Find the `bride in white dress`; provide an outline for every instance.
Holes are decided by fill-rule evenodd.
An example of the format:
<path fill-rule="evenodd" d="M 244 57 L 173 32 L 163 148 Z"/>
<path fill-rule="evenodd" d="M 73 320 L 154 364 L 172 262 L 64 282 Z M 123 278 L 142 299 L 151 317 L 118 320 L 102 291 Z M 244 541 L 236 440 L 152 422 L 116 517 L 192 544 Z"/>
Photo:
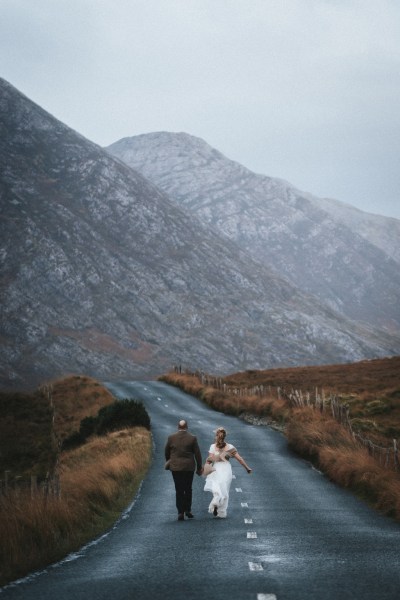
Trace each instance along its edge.
<path fill-rule="evenodd" d="M 216 517 L 222 518 L 226 518 L 229 499 L 229 494 L 232 477 L 232 470 L 230 462 L 230 458 L 235 458 L 246 470 L 249 475 L 252 471 L 237 451 L 235 447 L 225 441 L 226 431 L 223 427 L 219 427 L 216 431 L 215 442 L 210 446 L 209 455 L 206 462 L 212 464 L 214 470 L 210 474 L 206 476 L 204 491 L 210 491 L 213 495 L 208 511 Z"/>

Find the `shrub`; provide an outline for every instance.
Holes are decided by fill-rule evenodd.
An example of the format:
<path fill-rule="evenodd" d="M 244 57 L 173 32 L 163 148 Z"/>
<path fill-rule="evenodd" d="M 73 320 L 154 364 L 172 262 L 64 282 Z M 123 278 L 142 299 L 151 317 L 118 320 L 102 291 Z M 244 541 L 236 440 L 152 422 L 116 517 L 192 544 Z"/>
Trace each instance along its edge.
<path fill-rule="evenodd" d="M 103 434 L 109 431 L 114 431 L 125 427 L 142 426 L 150 430 L 150 418 L 143 404 L 137 401 L 129 399 L 123 399 L 101 409 L 98 414 L 97 418 L 96 429 L 96 434 Z"/>
<path fill-rule="evenodd" d="M 95 432 L 97 424 L 98 418 L 99 417 L 97 417 L 90 416 L 83 419 L 80 424 L 79 432 L 80 436 L 84 439 L 86 439 Z M 104 408 L 99 410 L 104 410 L 105 406 Z"/>
<path fill-rule="evenodd" d="M 45 497 L 39 493 L 31 497 L 30 490 L 10 491 L 8 495 L 0 495 L 0 586 L 59 559 L 109 528 L 120 512 L 131 500 L 150 462 L 151 456 L 151 435 L 142 428 L 134 428 L 100 437 L 94 437 L 86 444 L 61 455 L 61 476 L 62 496 L 58 498 L 51 496 Z"/>
<path fill-rule="evenodd" d="M 150 418 L 144 406 L 141 402 L 131 399 L 124 399 L 115 402 L 100 409 L 95 417 L 91 416 L 85 418 L 81 421 L 79 431 L 73 433 L 64 441 L 63 446 L 64 450 L 78 446 L 82 444 L 92 435 L 103 435 L 109 432 L 129 427 L 141 426 L 150 430 Z"/>

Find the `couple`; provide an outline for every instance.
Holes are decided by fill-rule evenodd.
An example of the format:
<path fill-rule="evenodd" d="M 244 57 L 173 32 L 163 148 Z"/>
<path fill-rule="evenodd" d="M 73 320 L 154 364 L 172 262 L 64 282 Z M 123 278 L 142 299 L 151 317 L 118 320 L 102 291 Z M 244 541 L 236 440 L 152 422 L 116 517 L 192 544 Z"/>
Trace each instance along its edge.
<path fill-rule="evenodd" d="M 175 484 L 176 496 L 176 504 L 178 512 L 178 520 L 184 520 L 185 515 L 190 519 L 194 517 L 191 511 L 192 497 L 192 483 L 195 469 L 198 475 L 203 475 L 202 459 L 197 438 L 188 431 L 188 424 L 184 419 L 178 422 L 178 431 L 169 436 L 165 448 L 166 467 L 171 470 Z M 208 510 L 216 517 L 225 518 L 227 514 L 227 510 L 229 499 L 229 492 L 232 479 L 232 470 L 229 460 L 234 457 L 245 469 L 248 473 L 252 472 L 234 446 L 225 441 L 226 431 L 222 426 L 216 430 L 215 441 L 211 446 L 206 462 L 212 465 L 212 472 L 206 476 L 204 490 L 212 492 L 213 496 Z"/>

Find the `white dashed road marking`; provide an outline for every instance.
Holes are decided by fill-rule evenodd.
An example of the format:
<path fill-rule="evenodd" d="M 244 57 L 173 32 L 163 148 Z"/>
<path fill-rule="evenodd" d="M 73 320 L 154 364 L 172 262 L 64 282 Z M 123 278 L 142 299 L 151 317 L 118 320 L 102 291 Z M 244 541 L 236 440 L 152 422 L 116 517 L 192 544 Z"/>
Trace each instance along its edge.
<path fill-rule="evenodd" d="M 244 523 L 247 524 L 252 524 L 253 522 L 254 521 L 250 518 L 244 518 Z"/>
<path fill-rule="evenodd" d="M 159 401 L 161 401 L 163 400 L 159 397 L 157 397 L 158 402 Z"/>
<path fill-rule="evenodd" d="M 262 571 L 263 569 L 262 564 L 260 563 L 248 562 L 249 569 L 252 571 Z"/>
<path fill-rule="evenodd" d="M 166 403 L 165 406 L 166 407 L 168 408 L 168 405 Z"/>
<path fill-rule="evenodd" d="M 232 475 L 232 479 L 236 479 L 236 475 Z"/>
<path fill-rule="evenodd" d="M 248 509 L 248 503 L 246 502 L 242 502 L 241 505 L 241 507 L 247 507 Z"/>
<path fill-rule="evenodd" d="M 242 493 L 242 488 L 235 488 L 236 492 L 241 493 Z"/>
<path fill-rule="evenodd" d="M 262 594 L 257 594 L 257 600 L 277 600 L 277 596 L 274 594 L 266 594 L 260 593 Z"/>
<path fill-rule="evenodd" d="M 249 539 L 253 539 L 257 538 L 257 533 L 253 531 L 249 531 L 248 533 L 247 531 L 247 538 Z"/>

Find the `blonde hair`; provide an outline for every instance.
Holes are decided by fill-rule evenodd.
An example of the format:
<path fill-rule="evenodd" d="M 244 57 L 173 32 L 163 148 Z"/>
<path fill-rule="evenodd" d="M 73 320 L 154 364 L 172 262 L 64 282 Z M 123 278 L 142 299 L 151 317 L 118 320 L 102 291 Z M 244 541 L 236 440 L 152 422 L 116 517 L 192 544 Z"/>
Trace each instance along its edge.
<path fill-rule="evenodd" d="M 226 444 L 225 439 L 226 435 L 226 431 L 223 427 L 219 427 L 216 431 L 215 439 L 215 443 L 216 447 L 221 449 L 225 447 Z"/>

